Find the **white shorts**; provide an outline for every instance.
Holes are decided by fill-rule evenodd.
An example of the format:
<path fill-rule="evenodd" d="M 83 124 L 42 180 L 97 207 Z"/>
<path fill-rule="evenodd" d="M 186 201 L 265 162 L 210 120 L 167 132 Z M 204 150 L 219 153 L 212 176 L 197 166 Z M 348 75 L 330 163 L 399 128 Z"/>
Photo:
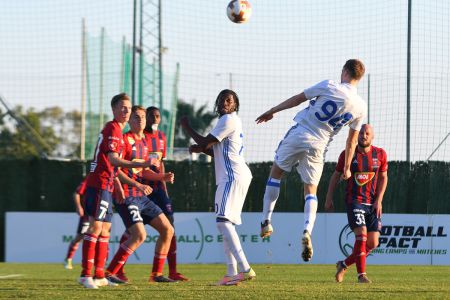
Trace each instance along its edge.
<path fill-rule="evenodd" d="M 298 163 L 297 170 L 303 182 L 307 184 L 311 184 L 318 186 L 323 169 L 324 161 L 324 148 L 320 147 L 314 146 L 314 142 L 311 141 L 311 135 L 306 132 L 298 124 L 292 127 L 286 134 L 284 138 L 280 143 L 276 151 L 274 161 L 284 172 L 291 172 L 292 168 Z"/>
<path fill-rule="evenodd" d="M 227 182 L 223 182 L 218 185 L 215 196 L 215 211 L 216 217 L 224 218 L 237 225 L 241 225 L 241 215 L 242 209 L 248 190 L 251 180 L 251 178 L 247 180 L 236 180 Z"/>

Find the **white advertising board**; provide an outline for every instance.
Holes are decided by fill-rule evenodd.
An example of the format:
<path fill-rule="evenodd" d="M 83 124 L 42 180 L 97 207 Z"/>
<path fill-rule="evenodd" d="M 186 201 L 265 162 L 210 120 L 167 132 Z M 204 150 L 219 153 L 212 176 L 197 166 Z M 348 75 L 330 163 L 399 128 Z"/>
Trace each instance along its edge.
<path fill-rule="evenodd" d="M 450 215 L 441 215 L 384 214 L 383 219 L 383 226 L 380 238 L 380 246 L 368 257 L 368 263 L 375 264 L 450 265 Z M 69 244 L 75 235 L 78 217 L 73 213 L 9 212 L 6 215 L 5 258 L 6 262 L 63 262 Z M 300 257 L 300 238 L 303 227 L 303 213 L 274 213 L 273 220 L 274 232 L 270 239 L 262 240 L 259 236 L 260 213 L 242 213 L 243 225 L 237 227 L 245 253 L 251 263 L 280 264 L 294 264 L 303 263 Z M 178 244 L 177 256 L 179 263 L 224 263 L 222 238 L 216 229 L 214 213 L 175 213 L 175 226 Z M 348 227 L 346 214 L 340 213 L 318 214 L 313 234 L 314 256 L 310 264 L 331 264 L 351 253 L 355 237 Z M 129 259 L 129 263 L 152 263 L 154 247 L 158 233 L 152 228 L 146 225 L 148 235 L 146 241 Z M 114 215 L 110 244 L 110 253 L 116 252 L 124 227 L 119 215 Z M 74 262 L 81 262 L 81 246 L 74 258 Z"/>

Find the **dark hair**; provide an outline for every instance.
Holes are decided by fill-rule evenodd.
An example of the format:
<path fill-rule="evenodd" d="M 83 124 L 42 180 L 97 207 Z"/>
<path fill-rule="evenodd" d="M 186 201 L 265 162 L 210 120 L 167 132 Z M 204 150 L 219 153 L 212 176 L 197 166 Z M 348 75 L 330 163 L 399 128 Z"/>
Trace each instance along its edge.
<path fill-rule="evenodd" d="M 132 113 L 134 113 L 139 110 L 144 111 L 145 111 L 145 108 L 143 106 L 139 105 L 136 105 L 132 106 L 132 110 L 131 108 Z"/>
<path fill-rule="evenodd" d="M 352 79 L 359 80 L 361 79 L 365 72 L 365 67 L 363 63 L 360 60 L 356 59 L 349 59 L 345 64 L 343 68 L 347 70 L 349 73 Z"/>
<path fill-rule="evenodd" d="M 130 97 L 125 93 L 120 93 L 120 94 L 113 96 L 112 100 L 111 101 L 111 107 L 114 108 L 120 101 L 125 100 L 131 101 Z"/>
<path fill-rule="evenodd" d="M 152 112 L 150 111 L 158 110 L 159 112 L 159 108 L 158 108 L 154 106 L 149 106 L 148 108 L 147 106 L 146 113 Z"/>
<path fill-rule="evenodd" d="M 219 115 L 220 115 L 220 112 L 218 110 L 218 106 L 221 99 L 229 95 L 232 95 L 236 103 L 236 110 L 234 111 L 238 112 L 239 110 L 239 99 L 236 93 L 232 90 L 228 89 L 223 89 L 218 95 L 215 102 L 214 111 L 215 112 Z"/>

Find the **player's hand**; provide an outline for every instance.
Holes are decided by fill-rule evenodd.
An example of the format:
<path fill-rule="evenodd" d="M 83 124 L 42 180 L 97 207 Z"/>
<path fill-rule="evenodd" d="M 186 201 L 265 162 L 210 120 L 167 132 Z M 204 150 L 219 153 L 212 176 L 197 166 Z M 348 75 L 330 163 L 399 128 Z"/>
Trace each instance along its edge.
<path fill-rule="evenodd" d="M 350 169 L 344 169 L 343 174 L 342 172 L 341 178 L 342 180 L 346 180 L 350 178 L 351 177 L 351 173 Z"/>
<path fill-rule="evenodd" d="M 189 147 L 189 152 L 192 153 L 202 153 L 204 151 L 203 147 L 197 144 L 194 144 Z"/>
<path fill-rule="evenodd" d="M 125 200 L 125 194 L 123 188 L 117 189 L 115 187 L 114 192 L 114 197 L 117 203 L 119 204 L 123 204 Z"/>
<path fill-rule="evenodd" d="M 82 206 L 81 205 L 77 205 L 76 207 L 76 211 L 79 216 L 79 217 L 83 217 L 84 215 L 84 210 Z"/>
<path fill-rule="evenodd" d="M 170 172 L 166 173 L 164 173 L 163 176 L 163 181 L 168 182 L 172 184 L 174 183 L 174 173 Z"/>
<path fill-rule="evenodd" d="M 329 212 L 333 212 L 334 210 L 334 206 L 333 199 L 328 197 L 327 198 L 325 204 L 325 211 Z"/>
<path fill-rule="evenodd" d="M 271 110 L 269 110 L 267 111 L 258 117 L 256 118 L 255 122 L 258 124 L 264 122 L 266 122 L 272 119 L 273 118 L 273 114 Z"/>
<path fill-rule="evenodd" d="M 152 193 L 153 189 L 150 186 L 138 183 L 137 182 L 136 187 L 137 189 L 144 193 L 145 196 L 146 194 L 146 196 Z"/>
<path fill-rule="evenodd" d="M 381 218 L 382 212 L 382 203 L 379 201 L 375 201 L 373 205 L 373 207 L 376 213 L 377 218 Z"/>

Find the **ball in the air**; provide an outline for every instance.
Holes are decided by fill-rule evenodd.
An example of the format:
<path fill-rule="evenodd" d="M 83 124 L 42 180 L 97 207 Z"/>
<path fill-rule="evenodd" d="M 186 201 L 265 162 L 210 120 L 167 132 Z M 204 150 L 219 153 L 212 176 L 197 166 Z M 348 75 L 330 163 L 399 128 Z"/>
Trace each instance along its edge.
<path fill-rule="evenodd" d="M 233 0 L 228 4 L 227 9 L 227 15 L 230 20 L 235 23 L 244 23 L 248 21 L 250 17 L 252 12 L 251 5 L 249 1 L 243 0 Z"/>

